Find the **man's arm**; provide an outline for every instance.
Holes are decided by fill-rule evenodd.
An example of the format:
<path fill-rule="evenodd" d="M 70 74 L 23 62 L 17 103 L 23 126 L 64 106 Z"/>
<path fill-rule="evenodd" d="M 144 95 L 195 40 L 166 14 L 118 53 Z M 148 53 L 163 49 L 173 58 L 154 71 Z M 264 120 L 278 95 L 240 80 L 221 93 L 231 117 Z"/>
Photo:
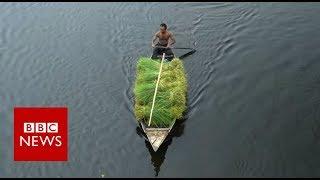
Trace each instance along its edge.
<path fill-rule="evenodd" d="M 152 47 L 155 47 L 155 42 L 158 36 L 156 35 L 159 33 L 155 33 L 152 40 Z"/>
<path fill-rule="evenodd" d="M 169 47 L 175 43 L 176 41 L 174 37 L 173 33 L 170 32 L 169 40 L 171 40 L 169 44 L 168 42 L 168 47 Z"/>

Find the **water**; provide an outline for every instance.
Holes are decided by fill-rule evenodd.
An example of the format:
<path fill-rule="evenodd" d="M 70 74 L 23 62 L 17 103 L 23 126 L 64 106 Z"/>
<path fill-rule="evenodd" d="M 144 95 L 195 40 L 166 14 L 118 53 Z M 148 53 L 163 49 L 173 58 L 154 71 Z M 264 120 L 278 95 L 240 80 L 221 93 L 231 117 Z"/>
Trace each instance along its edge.
<path fill-rule="evenodd" d="M 0 132 L 0 177 L 185 177 L 319 177 L 320 129 L 320 53 L 317 49 L 320 43 L 320 3 L 149 3 L 145 2 L 133 3 L 36 3 L 0 3 L 0 113 L 1 119 Z M 184 60 L 189 85 L 188 98 L 188 110 L 185 121 L 177 125 L 172 135 L 157 153 L 152 152 L 150 146 L 144 139 L 137 125 L 133 112 L 133 96 L 132 89 L 135 77 L 135 68 L 138 57 L 151 55 L 151 37 L 162 21 L 166 21 L 170 29 L 176 35 L 176 47 L 195 47 L 198 51 Z M 67 106 L 69 110 L 69 161 L 65 163 L 55 163 L 13 162 L 13 106 Z M 180 55 L 185 52 L 176 50 L 176 54 Z"/>

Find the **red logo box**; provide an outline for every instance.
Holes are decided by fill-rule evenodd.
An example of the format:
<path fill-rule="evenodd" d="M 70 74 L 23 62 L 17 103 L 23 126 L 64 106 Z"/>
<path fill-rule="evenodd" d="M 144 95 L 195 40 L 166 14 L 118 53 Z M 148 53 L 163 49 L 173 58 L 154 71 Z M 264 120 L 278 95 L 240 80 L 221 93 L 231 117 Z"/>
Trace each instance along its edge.
<path fill-rule="evenodd" d="M 68 125 L 67 121 L 68 117 L 68 109 L 65 107 L 14 107 L 14 161 L 68 161 L 68 133 L 67 135 Z"/>

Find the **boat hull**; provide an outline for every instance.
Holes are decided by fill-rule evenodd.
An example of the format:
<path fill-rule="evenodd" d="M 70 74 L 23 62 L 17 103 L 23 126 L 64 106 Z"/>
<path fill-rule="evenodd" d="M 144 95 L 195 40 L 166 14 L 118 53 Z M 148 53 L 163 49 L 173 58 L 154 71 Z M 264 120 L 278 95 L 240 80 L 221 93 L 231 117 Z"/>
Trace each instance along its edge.
<path fill-rule="evenodd" d="M 169 134 L 173 127 L 175 123 L 175 119 L 169 128 L 149 128 L 142 122 L 140 122 L 140 124 L 150 143 L 154 151 L 157 151 L 161 145 L 165 140 L 166 138 Z"/>

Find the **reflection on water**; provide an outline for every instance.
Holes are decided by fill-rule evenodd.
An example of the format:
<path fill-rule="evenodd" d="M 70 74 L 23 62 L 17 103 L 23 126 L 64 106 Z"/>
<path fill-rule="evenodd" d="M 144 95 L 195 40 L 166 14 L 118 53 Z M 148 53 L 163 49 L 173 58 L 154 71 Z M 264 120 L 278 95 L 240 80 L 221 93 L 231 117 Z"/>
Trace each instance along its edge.
<path fill-rule="evenodd" d="M 156 152 L 153 149 L 145 134 L 140 126 L 139 125 L 136 129 L 137 134 L 145 139 L 145 144 L 151 156 L 151 162 L 154 167 L 155 175 L 157 177 L 160 171 L 160 168 L 163 163 L 164 162 L 166 153 L 168 149 L 169 145 L 171 145 L 173 137 L 179 137 L 183 134 L 185 126 L 184 124 L 185 120 L 185 119 L 176 122 L 170 133 L 167 137 L 163 143 Z"/>
<path fill-rule="evenodd" d="M 170 138 L 161 145 L 159 149 L 155 152 L 154 151 L 152 148 L 151 143 L 150 145 L 149 141 L 145 141 L 145 144 L 148 149 L 151 156 L 151 162 L 154 167 L 155 175 L 155 176 L 159 176 L 158 175 L 160 171 L 160 168 L 165 159 L 165 156 L 168 148 L 172 141 L 172 138 Z"/>

